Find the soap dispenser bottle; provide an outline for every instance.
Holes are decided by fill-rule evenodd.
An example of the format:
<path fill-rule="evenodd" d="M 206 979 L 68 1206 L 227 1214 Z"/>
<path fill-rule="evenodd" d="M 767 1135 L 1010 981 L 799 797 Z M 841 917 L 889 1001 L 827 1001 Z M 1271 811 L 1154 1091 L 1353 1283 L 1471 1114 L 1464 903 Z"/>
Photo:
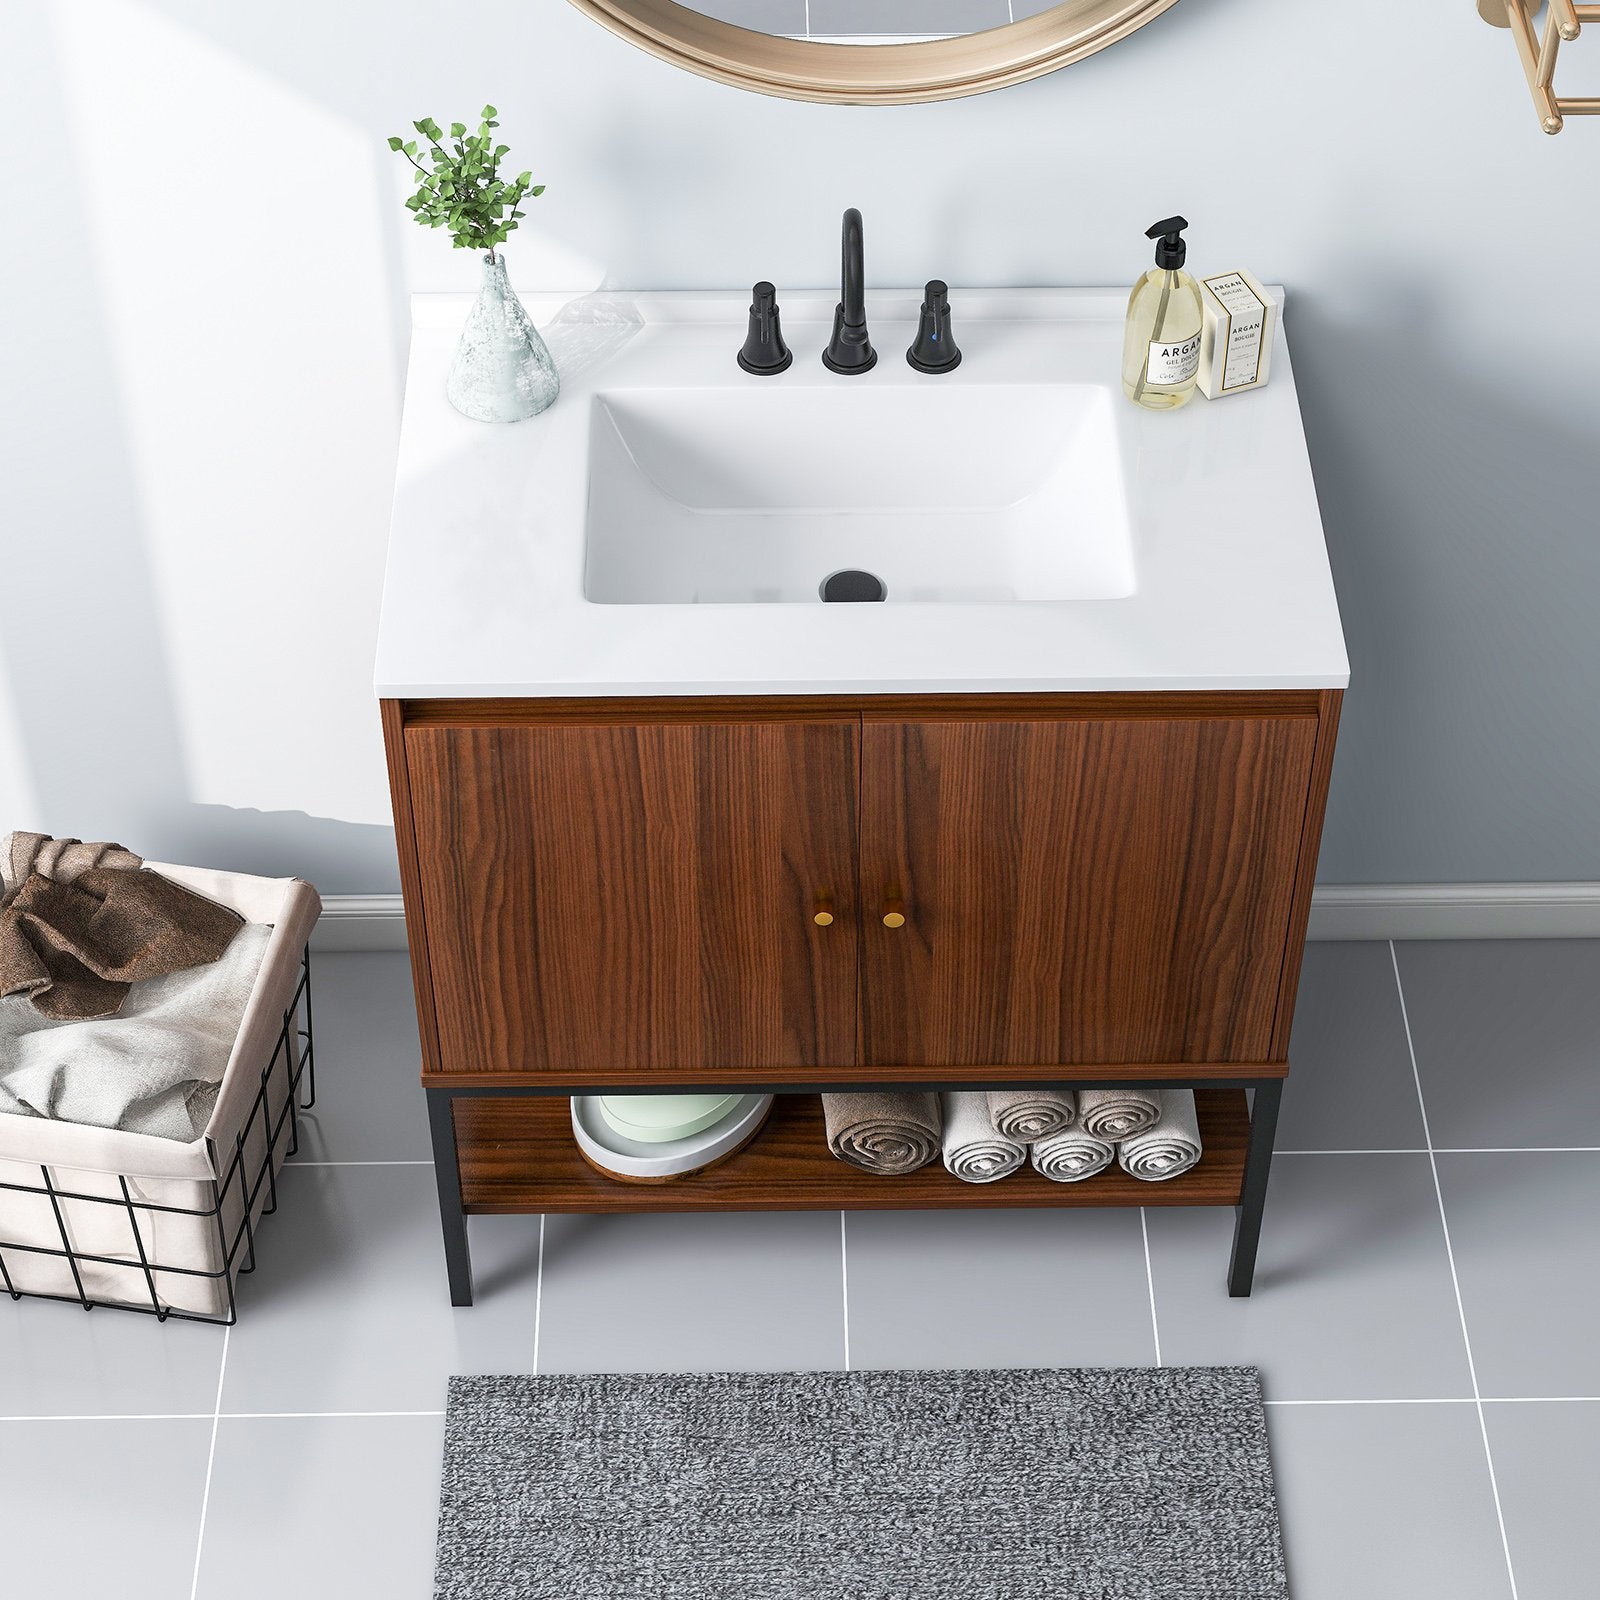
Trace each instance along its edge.
<path fill-rule="evenodd" d="M 1130 297 L 1126 322 L 1122 377 L 1125 394 L 1142 407 L 1155 410 L 1175 409 L 1189 401 L 1196 387 L 1201 351 L 1203 314 L 1200 290 L 1194 278 L 1182 270 L 1187 254 L 1182 232 L 1190 225 L 1182 216 L 1174 216 L 1152 226 L 1146 236 L 1157 241 L 1154 267 L 1137 282 Z"/>

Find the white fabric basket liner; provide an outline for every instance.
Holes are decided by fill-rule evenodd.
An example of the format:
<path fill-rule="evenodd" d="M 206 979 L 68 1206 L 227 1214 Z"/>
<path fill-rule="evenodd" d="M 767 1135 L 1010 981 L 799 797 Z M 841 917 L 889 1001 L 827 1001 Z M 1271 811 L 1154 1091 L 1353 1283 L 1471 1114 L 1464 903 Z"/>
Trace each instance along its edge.
<path fill-rule="evenodd" d="M 285 1013 L 300 983 L 303 950 L 322 906 L 313 886 L 297 878 L 274 879 L 149 861 L 147 867 L 238 912 L 248 922 L 272 925 L 271 935 L 205 1130 L 191 1142 L 21 1115 L 0 1115 L 0 1180 L 39 1188 L 43 1166 L 58 1192 L 121 1199 L 124 1178 L 134 1199 L 190 1211 L 213 1205 L 212 1182 L 225 1179 L 262 1090 L 262 1078 L 282 1040 Z M 215 1219 L 140 1210 L 140 1234 L 163 1301 L 172 1308 L 215 1317 L 228 1310 L 227 1290 L 221 1280 L 159 1270 L 165 1266 L 217 1273 L 224 1264 Z M 75 1251 L 126 1259 L 128 1267 L 93 1262 L 80 1265 L 85 1291 L 94 1299 L 148 1305 L 151 1297 L 123 1207 L 66 1199 L 60 1202 Z M 47 1196 L 0 1189 L 0 1241 L 61 1249 L 61 1232 Z M 24 1292 L 76 1294 L 71 1268 L 65 1259 L 12 1249 L 4 1256 L 15 1286 Z M 227 1199 L 235 1201 L 265 1160 L 264 1123 L 257 1117 L 243 1171 L 235 1175 Z M 291 1072 L 273 1073 L 274 1089 L 267 1109 L 273 1120 L 285 1105 Z M 226 1237 L 232 1242 L 243 1206 L 225 1202 Z M 273 1149 L 273 1170 L 281 1166 L 289 1140 L 287 1124 Z M 264 1180 L 252 1209 L 252 1222 L 266 1203 L 270 1187 Z M 243 1247 L 231 1262 L 235 1271 L 249 1259 Z"/>

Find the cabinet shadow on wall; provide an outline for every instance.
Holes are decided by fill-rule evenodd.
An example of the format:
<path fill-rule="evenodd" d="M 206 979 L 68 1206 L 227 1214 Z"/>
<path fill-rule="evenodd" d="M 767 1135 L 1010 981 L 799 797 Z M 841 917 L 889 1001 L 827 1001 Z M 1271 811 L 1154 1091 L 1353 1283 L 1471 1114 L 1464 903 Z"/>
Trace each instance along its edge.
<path fill-rule="evenodd" d="M 1600 802 L 1600 743 L 1592 734 L 1600 679 L 1600 631 L 1592 623 L 1600 593 L 1600 541 L 1594 537 L 1598 437 L 1593 421 L 1559 409 L 1570 389 L 1552 395 L 1493 380 L 1497 357 L 1459 335 L 1432 289 L 1418 281 L 1394 281 L 1390 262 L 1367 262 L 1367 276 L 1384 281 L 1383 312 L 1357 322 L 1315 293 L 1291 294 L 1287 316 L 1307 436 L 1352 665 L 1318 873 L 1323 882 L 1555 881 L 1596 876 L 1593 819 Z"/>

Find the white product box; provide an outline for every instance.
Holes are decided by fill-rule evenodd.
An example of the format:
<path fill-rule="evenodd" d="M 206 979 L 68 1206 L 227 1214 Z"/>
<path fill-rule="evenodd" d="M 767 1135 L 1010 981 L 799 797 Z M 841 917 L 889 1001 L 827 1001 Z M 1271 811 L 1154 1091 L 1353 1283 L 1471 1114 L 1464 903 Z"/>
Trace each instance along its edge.
<path fill-rule="evenodd" d="M 1211 399 L 1263 386 L 1268 380 L 1277 308 L 1260 283 L 1249 273 L 1241 270 L 1209 276 L 1200 280 L 1203 315 L 1201 359 L 1197 385 Z"/>

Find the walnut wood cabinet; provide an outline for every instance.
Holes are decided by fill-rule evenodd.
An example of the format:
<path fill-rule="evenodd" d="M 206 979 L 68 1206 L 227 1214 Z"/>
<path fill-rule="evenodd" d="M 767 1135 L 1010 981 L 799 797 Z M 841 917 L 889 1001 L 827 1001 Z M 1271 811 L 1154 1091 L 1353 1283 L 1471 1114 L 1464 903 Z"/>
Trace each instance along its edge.
<path fill-rule="evenodd" d="M 470 1299 L 463 1212 L 736 1206 L 1225 1203 L 1241 1207 L 1232 1286 L 1247 1293 L 1281 1081 L 1339 707 L 1338 691 L 1201 694 L 384 702 L 384 721 L 454 1298 Z M 1207 1158 L 1186 1178 L 1129 1192 L 1126 1179 L 1054 1186 L 1030 1173 L 977 1189 L 938 1172 L 872 1181 L 832 1160 L 804 1102 L 792 1101 L 750 1150 L 716 1174 L 645 1189 L 609 1183 L 580 1162 L 565 1129 L 565 1095 L 599 1089 L 740 1086 L 790 1091 L 871 1084 L 1200 1083 Z"/>
<path fill-rule="evenodd" d="M 1288 716 L 1066 716 L 1022 720 L 864 720 L 862 743 L 862 886 L 869 903 L 891 887 L 904 896 L 905 926 L 893 932 L 866 918 L 861 987 L 863 1064 L 938 1067 L 1002 1064 L 1191 1063 L 1269 1060 L 1316 732 L 1314 719 Z"/>
<path fill-rule="evenodd" d="M 653 1086 L 669 1074 L 774 1072 L 854 1062 L 857 1044 L 856 827 L 859 723 L 839 718 L 765 723 L 541 724 L 413 727 L 405 738 L 441 1071 L 525 1074 L 582 1082 L 617 1073 Z M 813 904 L 832 898 L 833 921 L 818 926 Z"/>

